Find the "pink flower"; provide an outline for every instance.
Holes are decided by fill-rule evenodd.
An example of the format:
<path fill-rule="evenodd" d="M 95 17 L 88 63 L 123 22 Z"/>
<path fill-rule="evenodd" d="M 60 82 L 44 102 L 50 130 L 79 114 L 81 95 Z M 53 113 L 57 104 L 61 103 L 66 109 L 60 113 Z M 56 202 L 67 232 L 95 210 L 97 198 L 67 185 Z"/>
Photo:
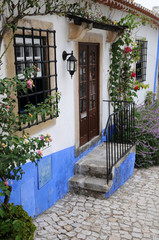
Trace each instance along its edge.
<path fill-rule="evenodd" d="M 8 182 L 6 181 L 4 182 L 5 186 L 8 186 Z"/>
<path fill-rule="evenodd" d="M 1 107 L 3 107 L 3 104 L 1 104 Z"/>
<path fill-rule="evenodd" d="M 37 68 L 37 71 L 40 72 L 40 68 Z"/>
<path fill-rule="evenodd" d="M 50 138 L 50 142 L 52 142 L 52 138 Z"/>
<path fill-rule="evenodd" d="M 40 139 L 43 140 L 44 138 L 44 136 L 40 136 Z"/>
<path fill-rule="evenodd" d="M 132 72 L 131 75 L 132 78 L 135 78 L 136 74 L 137 73 Z"/>
<path fill-rule="evenodd" d="M 42 156 L 43 154 L 41 150 L 37 150 L 37 153 Z"/>
<path fill-rule="evenodd" d="M 9 94 L 9 99 L 10 97 L 13 101 L 15 99 L 10 95 Z"/>
<path fill-rule="evenodd" d="M 6 108 L 9 109 L 9 106 L 7 104 Z"/>
<path fill-rule="evenodd" d="M 27 88 L 30 89 L 32 88 L 32 83 L 29 79 L 27 82 Z"/>
<path fill-rule="evenodd" d="M 127 47 L 124 49 L 124 53 L 128 53 L 132 51 L 133 50 L 129 47 Z"/>

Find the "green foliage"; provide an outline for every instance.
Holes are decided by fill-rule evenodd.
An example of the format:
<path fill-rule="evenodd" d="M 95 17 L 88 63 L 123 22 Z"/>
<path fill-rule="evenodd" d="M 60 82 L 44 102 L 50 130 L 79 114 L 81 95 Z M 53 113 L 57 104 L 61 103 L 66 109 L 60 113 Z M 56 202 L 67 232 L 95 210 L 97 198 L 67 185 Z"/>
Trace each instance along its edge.
<path fill-rule="evenodd" d="M 14 204 L 9 204 L 5 205 L 3 203 L 0 207 L 0 239 L 7 240 L 33 240 L 34 232 L 36 228 L 34 224 L 33 225 L 33 221 L 32 217 L 29 217 L 28 213 L 23 209 L 21 205 L 14 206 Z"/>
<path fill-rule="evenodd" d="M 22 94 L 27 93 L 28 90 L 32 91 L 34 87 L 34 83 L 31 78 L 32 76 L 36 77 L 37 73 L 39 70 L 35 65 L 30 69 L 25 69 L 24 78 L 20 78 L 16 76 L 11 79 L 8 78 L 0 79 L 0 95 L 1 93 L 0 104 L 1 108 L 0 115 L 0 126 L 1 130 L 0 141 L 0 185 L 1 191 L 0 195 L 5 197 L 4 201 L 6 204 L 9 200 L 9 196 L 12 189 L 8 184 L 7 180 L 17 180 L 21 179 L 24 173 L 22 167 L 28 160 L 36 164 L 41 159 L 42 155 L 41 149 L 48 145 L 52 140 L 49 134 L 38 137 L 32 137 L 27 133 L 23 131 L 20 135 L 19 130 L 25 124 L 31 123 L 32 124 L 37 121 L 37 117 L 42 119 L 44 121 L 47 116 L 58 117 L 59 112 L 57 107 L 60 99 L 60 95 L 61 94 L 57 93 L 53 96 L 49 95 L 45 100 L 44 103 L 40 103 L 36 106 L 32 104 L 29 104 L 25 106 L 24 114 L 18 114 L 16 110 L 17 103 L 16 101 L 17 97 L 17 93 Z"/>
<path fill-rule="evenodd" d="M 9 198 L 10 194 L 9 186 L 6 186 L 4 181 L 0 181 L 0 190 L 1 188 L 0 196 L 6 196 L 6 194 Z"/>
<path fill-rule="evenodd" d="M 143 24 L 143 20 L 141 20 L 137 21 L 137 17 L 131 13 L 127 15 L 118 22 L 118 25 L 128 26 L 127 27 L 125 31 L 118 41 L 112 44 L 111 53 L 110 78 L 109 76 L 109 89 L 110 99 L 113 101 L 118 101 L 122 100 L 127 101 L 132 101 L 134 97 L 138 97 L 136 91 L 140 88 L 146 88 L 149 86 L 142 84 L 141 86 L 135 85 L 137 84 L 134 79 L 135 79 L 135 73 L 132 67 L 133 62 L 136 62 L 139 58 L 139 50 L 140 46 L 137 45 L 134 41 L 132 37 L 132 31 L 137 27 Z"/>
<path fill-rule="evenodd" d="M 145 104 L 148 105 L 152 104 L 153 102 L 154 93 L 151 91 L 147 91 L 146 93 L 145 100 Z"/>
<path fill-rule="evenodd" d="M 135 125 L 136 145 L 136 161 L 135 163 L 136 167 L 149 167 L 153 165 L 159 164 L 159 102 L 157 101 L 152 104 L 148 104 L 140 106 L 137 107 L 135 113 Z"/>

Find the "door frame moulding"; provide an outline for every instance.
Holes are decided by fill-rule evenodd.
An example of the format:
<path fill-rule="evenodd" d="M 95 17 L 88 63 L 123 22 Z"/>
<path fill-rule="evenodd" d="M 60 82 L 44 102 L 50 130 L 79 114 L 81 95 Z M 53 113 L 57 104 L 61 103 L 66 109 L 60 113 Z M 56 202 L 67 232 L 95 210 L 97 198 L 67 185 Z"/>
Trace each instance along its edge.
<path fill-rule="evenodd" d="M 80 113 L 81 110 L 79 109 L 80 134 L 80 146 L 82 146 L 88 142 L 95 137 L 99 135 L 99 43 L 81 42 L 78 43 L 79 47 L 79 52 L 80 50 L 83 54 L 83 50 L 85 53 L 85 60 L 86 60 L 84 64 L 79 62 L 80 69 L 85 69 L 85 79 L 82 78 L 82 81 L 80 81 L 80 76 L 78 77 L 79 85 L 79 90 L 80 94 L 82 90 L 82 96 L 79 96 L 79 108 L 80 108 L 80 101 L 84 101 L 85 98 L 85 109 L 86 110 L 82 109 L 82 113 Z M 82 131 L 84 133 L 81 133 L 81 128 L 85 131 Z M 90 57 L 91 56 L 92 53 L 92 62 Z M 83 113 L 86 116 L 82 117 Z M 94 57 L 96 58 L 93 58 L 93 52 L 94 53 Z M 83 95 L 84 91 L 86 93 Z M 83 72 L 82 75 L 83 77 Z"/>
<path fill-rule="evenodd" d="M 99 99 L 98 97 L 99 103 L 99 135 L 101 140 L 102 126 L 102 117 L 103 107 L 102 103 L 103 81 L 102 74 L 103 76 L 103 70 L 102 72 L 103 66 L 103 54 L 102 50 L 103 40 L 103 36 L 104 35 L 91 32 L 87 32 L 87 34 L 80 40 L 81 44 L 82 42 L 89 43 L 98 43 L 99 45 L 99 93 Z M 81 147 L 80 146 L 80 137 L 79 130 L 80 132 L 79 115 L 79 70 L 77 67 L 77 71 L 75 76 L 74 87 L 75 91 L 74 92 L 74 97 L 75 107 L 74 111 L 75 115 L 75 136 L 74 141 L 75 151 L 75 155 L 79 155 Z M 78 42 L 75 42 L 75 50 L 77 58 L 78 60 L 79 58 L 79 49 Z"/>

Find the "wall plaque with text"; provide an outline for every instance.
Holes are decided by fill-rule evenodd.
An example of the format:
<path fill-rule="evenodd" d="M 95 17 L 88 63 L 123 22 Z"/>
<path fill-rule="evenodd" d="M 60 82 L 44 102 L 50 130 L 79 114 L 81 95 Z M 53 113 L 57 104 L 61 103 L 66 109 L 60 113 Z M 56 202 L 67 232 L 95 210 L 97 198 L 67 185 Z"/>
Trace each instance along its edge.
<path fill-rule="evenodd" d="M 49 157 L 45 157 L 41 159 L 38 163 L 38 185 L 39 189 L 45 185 L 45 184 L 51 180 L 51 156 L 47 156 Z"/>

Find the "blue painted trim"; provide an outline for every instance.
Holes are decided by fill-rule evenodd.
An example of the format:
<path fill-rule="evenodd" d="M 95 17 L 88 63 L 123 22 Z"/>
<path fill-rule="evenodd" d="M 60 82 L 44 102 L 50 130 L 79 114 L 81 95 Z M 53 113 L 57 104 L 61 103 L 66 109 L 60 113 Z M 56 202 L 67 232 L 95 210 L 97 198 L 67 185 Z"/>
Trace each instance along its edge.
<path fill-rule="evenodd" d="M 134 153 L 130 153 L 126 159 L 122 162 L 120 166 L 115 169 L 113 181 L 112 187 L 110 189 L 105 195 L 106 198 L 110 197 L 113 193 L 129 179 L 133 174 L 135 162 L 135 151 Z"/>
<path fill-rule="evenodd" d="M 156 61 L 155 72 L 154 83 L 153 94 L 154 92 L 153 100 L 155 100 L 156 86 L 157 76 L 158 68 L 159 54 L 159 27 L 158 30 L 158 40 L 157 53 Z"/>

